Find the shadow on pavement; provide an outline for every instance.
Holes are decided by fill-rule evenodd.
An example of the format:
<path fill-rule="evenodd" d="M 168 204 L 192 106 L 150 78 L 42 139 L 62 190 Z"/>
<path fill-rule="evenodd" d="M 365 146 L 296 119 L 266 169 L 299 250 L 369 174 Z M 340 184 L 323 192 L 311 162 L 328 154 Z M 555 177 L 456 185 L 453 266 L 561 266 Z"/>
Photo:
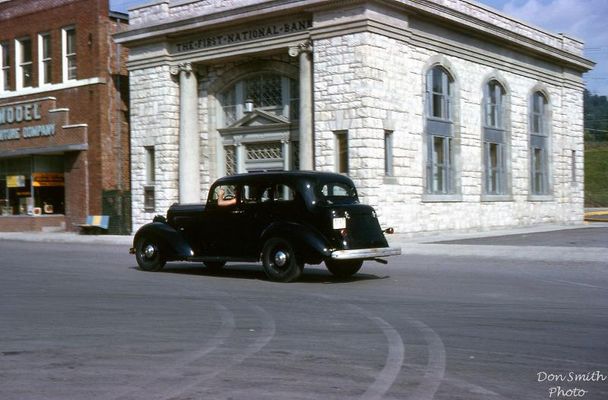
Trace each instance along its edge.
<path fill-rule="evenodd" d="M 240 263 L 228 264 L 220 270 L 210 270 L 203 265 L 198 263 L 187 263 L 174 262 L 166 264 L 164 268 L 159 273 L 165 273 L 187 275 L 203 277 L 225 278 L 255 280 L 269 281 L 265 274 L 261 265 L 255 264 L 246 264 Z M 363 273 L 358 273 L 349 278 L 338 278 L 332 275 L 323 266 L 306 266 L 301 277 L 293 283 L 305 283 L 344 284 L 371 280 L 388 279 L 389 277 Z M 132 267 L 139 271 L 144 272 L 137 267 Z"/>

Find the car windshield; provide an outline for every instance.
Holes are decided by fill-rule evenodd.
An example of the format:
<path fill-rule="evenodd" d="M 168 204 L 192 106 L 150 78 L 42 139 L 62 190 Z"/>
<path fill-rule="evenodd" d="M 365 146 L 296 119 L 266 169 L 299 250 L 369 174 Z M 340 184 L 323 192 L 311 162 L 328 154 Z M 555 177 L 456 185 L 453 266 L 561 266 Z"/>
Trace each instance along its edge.
<path fill-rule="evenodd" d="M 355 187 L 345 182 L 327 182 L 319 185 L 317 192 L 320 201 L 329 204 L 349 204 L 358 203 L 357 193 Z"/>

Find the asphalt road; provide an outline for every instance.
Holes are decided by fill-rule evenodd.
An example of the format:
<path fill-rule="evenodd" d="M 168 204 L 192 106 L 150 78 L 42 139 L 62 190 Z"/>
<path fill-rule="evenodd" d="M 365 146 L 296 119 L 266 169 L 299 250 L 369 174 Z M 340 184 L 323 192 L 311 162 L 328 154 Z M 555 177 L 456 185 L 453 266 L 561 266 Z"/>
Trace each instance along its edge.
<path fill-rule="evenodd" d="M 577 229 L 561 235 L 549 232 L 526 242 L 513 237 L 495 238 L 491 245 L 512 249 L 492 257 L 482 239 L 468 241 L 461 256 L 459 244 L 433 244 L 438 254 L 407 254 L 393 259 L 387 266 L 370 262 L 351 280 L 334 280 L 321 265 L 309 268 L 298 283 L 287 284 L 267 282 L 258 264 L 231 264 L 220 274 L 210 274 L 200 265 L 170 262 L 162 273 L 148 273 L 137 270 L 134 258 L 126 253 L 129 246 L 0 241 L 0 400 L 61 399 L 153 400 L 158 399 L 412 399 L 569 399 L 602 400 L 608 397 L 608 261 L 541 258 L 529 243 L 542 243 L 542 250 L 564 247 L 564 240 L 571 242 L 568 251 L 584 252 L 580 237 L 591 234 L 595 247 L 608 247 L 608 227 L 591 231 Z M 479 248 L 479 257 L 470 251 Z"/>

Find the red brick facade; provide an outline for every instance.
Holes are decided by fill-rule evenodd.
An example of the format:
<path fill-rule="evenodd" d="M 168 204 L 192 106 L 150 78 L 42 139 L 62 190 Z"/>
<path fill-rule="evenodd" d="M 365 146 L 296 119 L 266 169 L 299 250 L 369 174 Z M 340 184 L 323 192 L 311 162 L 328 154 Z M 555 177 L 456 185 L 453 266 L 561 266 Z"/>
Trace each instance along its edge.
<path fill-rule="evenodd" d="M 14 176 L 24 176 L 27 183 L 28 173 L 12 167 L 12 163 L 26 164 L 31 157 L 31 173 L 49 170 L 44 165 L 45 157 L 61 157 L 63 161 L 64 203 L 53 208 L 63 210 L 66 230 L 75 230 L 77 224 L 83 223 L 88 215 L 107 214 L 109 207 L 130 190 L 129 130 L 128 123 L 128 80 L 126 66 L 127 50 L 113 42 L 112 34 L 127 28 L 126 15 L 109 12 L 108 0 L 12 0 L 0 3 L 0 50 L 8 54 L 0 62 L 4 68 L 6 79 L 0 80 L 0 200 L 5 199 L 4 216 L 0 216 L 0 231 L 40 229 L 46 216 L 50 226 L 57 226 L 58 213 L 40 213 L 42 199 L 36 199 L 35 186 L 45 186 L 31 174 L 30 189 L 26 184 L 17 191 L 29 201 L 30 207 L 26 211 L 15 206 L 15 195 L 9 188 L 14 185 Z M 50 71 L 48 84 L 39 82 L 44 65 L 41 35 L 50 35 Z M 76 76 L 66 79 L 67 57 L 68 52 L 75 53 Z M 75 46 L 70 50 L 65 29 L 75 31 Z M 120 212 L 113 219 L 130 221 L 129 212 L 119 207 Z M 28 41 L 31 46 L 31 67 L 27 66 L 29 57 L 21 55 L 29 50 Z"/>

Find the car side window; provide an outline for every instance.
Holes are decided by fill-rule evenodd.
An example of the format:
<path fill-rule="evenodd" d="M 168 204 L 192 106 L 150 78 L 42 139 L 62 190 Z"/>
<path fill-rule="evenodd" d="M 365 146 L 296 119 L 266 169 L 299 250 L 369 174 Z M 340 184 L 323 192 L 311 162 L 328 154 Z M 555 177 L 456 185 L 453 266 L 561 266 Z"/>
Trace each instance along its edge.
<path fill-rule="evenodd" d="M 266 186 L 261 190 L 260 201 L 261 203 L 265 203 L 269 202 L 273 200 L 273 191 L 272 186 Z"/>
<path fill-rule="evenodd" d="M 222 205 L 222 198 L 224 202 L 228 201 L 232 201 L 236 199 L 237 193 L 237 189 L 236 185 L 217 185 L 214 190 L 211 201 L 213 205 Z"/>
<path fill-rule="evenodd" d="M 244 204 L 254 204 L 258 202 L 259 200 L 259 189 L 257 186 L 251 185 L 244 185 L 242 186 L 241 197 L 241 202 Z"/>
<path fill-rule="evenodd" d="M 274 201 L 280 202 L 293 201 L 295 198 L 295 192 L 290 186 L 283 184 L 278 184 L 275 186 L 274 195 Z"/>
<path fill-rule="evenodd" d="M 285 202 L 292 201 L 296 198 L 296 194 L 295 190 L 291 187 L 285 184 L 275 184 L 266 186 L 262 189 L 259 200 L 261 203 L 270 202 Z"/>

